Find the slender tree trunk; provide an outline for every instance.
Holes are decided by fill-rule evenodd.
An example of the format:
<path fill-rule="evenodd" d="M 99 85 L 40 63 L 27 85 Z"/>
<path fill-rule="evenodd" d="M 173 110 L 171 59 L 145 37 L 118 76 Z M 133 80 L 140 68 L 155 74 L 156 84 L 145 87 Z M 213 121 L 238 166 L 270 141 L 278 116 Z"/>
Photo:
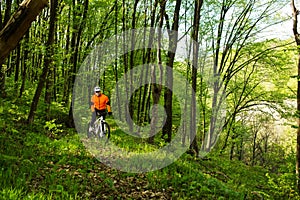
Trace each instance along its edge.
<path fill-rule="evenodd" d="M 2 18 L 3 20 L 2 14 L 0 16 L 0 31 L 3 27 L 3 23 Z M 0 1 L 0 12 L 2 13 L 2 1 Z"/>
<path fill-rule="evenodd" d="M 255 163 L 256 158 L 256 154 L 257 144 L 257 140 L 258 130 L 253 130 L 255 131 L 254 134 L 253 142 L 252 153 L 252 161 L 251 162 L 252 166 L 254 166 L 256 162 Z"/>
<path fill-rule="evenodd" d="M 72 91 L 76 76 L 77 70 L 78 53 L 80 44 L 81 37 L 85 23 L 87 15 L 88 7 L 89 0 L 84 0 L 84 8 L 82 16 L 79 17 L 81 17 L 81 21 L 78 26 L 77 22 L 74 22 L 75 29 L 76 31 L 78 27 L 78 32 L 75 32 L 72 37 L 71 47 L 73 47 L 74 48 L 70 48 L 74 50 L 71 57 L 72 67 L 72 74 L 70 78 L 71 82 L 70 81 L 69 91 Z M 73 116 L 73 105 L 71 102 L 69 110 L 69 114 L 68 119 L 69 119 L 68 124 L 69 127 L 75 127 Z M 76 18 L 75 16 L 77 16 L 77 12 L 75 10 L 74 12 L 74 18 Z M 74 5 L 76 5 L 75 2 L 74 0 Z M 74 9 L 76 9 L 75 6 Z"/>
<path fill-rule="evenodd" d="M 232 160 L 233 160 L 234 156 L 235 143 L 234 141 L 231 145 L 230 154 L 229 159 Z"/>
<path fill-rule="evenodd" d="M 75 75 L 77 66 L 77 60 L 78 50 L 76 42 L 77 40 L 79 29 L 79 24 L 77 16 L 79 17 L 80 16 L 79 12 L 80 12 L 77 4 L 78 4 L 76 0 L 72 0 L 73 10 L 72 15 L 73 13 L 73 29 L 72 33 L 70 46 L 71 54 L 70 60 L 71 70 L 70 68 L 71 73 L 69 75 L 69 80 L 67 96 L 69 96 L 71 93 L 73 87 L 71 86 L 74 84 L 73 80 L 75 79 Z M 70 127 L 74 127 L 75 125 L 73 119 L 73 114 L 72 99 L 71 102 L 69 106 L 69 110 L 68 119 L 67 125 Z"/>
<path fill-rule="evenodd" d="M 5 98 L 7 94 L 6 95 L 5 84 L 5 78 L 6 80 L 5 70 L 2 65 L 2 62 L 0 62 L 0 97 Z M 11 0 L 7 0 L 6 3 L 6 7 L 4 16 L 4 20 L 2 23 L 2 14 L 0 17 L 0 30 L 2 29 L 4 25 L 8 22 L 10 16 L 11 10 Z M 0 6 L 1 4 L 3 2 L 0 2 Z M 0 7 L 2 8 L 1 5 Z"/>
<path fill-rule="evenodd" d="M 300 49 L 299 51 L 300 43 L 300 36 L 297 29 L 298 27 L 298 16 L 299 10 L 296 9 L 294 0 L 291 0 L 292 9 L 293 15 L 293 31 L 298 50 L 298 63 L 297 67 L 298 71 L 297 82 L 298 82 L 297 87 L 297 121 L 298 125 L 297 132 L 297 137 L 296 156 L 296 173 L 298 177 L 298 179 L 296 180 L 300 180 L 300 173 L 299 169 L 300 165 Z M 300 192 L 300 185 L 299 181 L 297 181 L 298 191 Z"/>
<path fill-rule="evenodd" d="M 166 1 L 161 1 L 160 4 L 161 9 L 160 10 L 159 28 L 158 31 L 157 52 L 157 66 L 155 65 L 152 66 L 152 72 L 151 76 L 152 80 L 152 94 L 153 104 L 151 116 L 151 128 L 150 132 L 149 143 L 153 143 L 154 141 L 154 137 L 157 131 L 158 113 L 157 114 L 158 108 L 157 106 L 159 102 L 161 96 L 162 88 L 162 79 L 163 75 L 162 64 L 161 47 L 162 31 L 163 22 L 165 10 L 165 5 Z"/>
<path fill-rule="evenodd" d="M 134 7 L 132 17 L 132 23 L 131 40 L 131 49 L 135 49 L 135 37 L 136 19 L 136 13 L 137 7 L 139 0 L 135 0 L 134 3 Z M 130 72 L 130 94 L 133 94 L 133 70 L 132 70 L 134 66 L 134 59 L 135 51 L 131 51 L 130 53 L 129 62 L 129 66 L 131 71 Z M 129 100 L 129 112 L 131 116 L 132 119 L 134 118 L 134 102 L 133 98 L 130 102 Z M 133 123 L 132 125 L 133 120 L 131 120 L 130 121 L 130 132 L 134 131 L 133 130 Z"/>
<path fill-rule="evenodd" d="M 55 102 L 57 102 L 57 94 L 59 94 L 60 88 L 57 83 L 58 81 L 59 83 L 59 74 L 57 73 L 57 69 L 56 64 L 53 70 L 53 80 L 52 84 L 53 82 L 52 89 L 52 100 Z M 57 43 L 56 39 L 55 40 Z M 57 28 L 56 29 L 57 31 Z"/>
<path fill-rule="evenodd" d="M 2 63 L 0 62 L 0 91 L 0 96 L 5 98 L 7 94 L 6 93 L 5 86 L 6 74 L 5 69 L 2 68 Z M 0 29 L 1 29 L 6 25 L 9 20 L 11 14 L 11 10 L 12 0 L 6 0 L 6 7 L 4 16 L 4 20 L 2 23 L 2 14 L 1 17 L 1 24 Z"/>
<path fill-rule="evenodd" d="M 131 118 L 130 113 L 130 112 L 127 105 L 129 104 L 130 98 L 128 95 L 130 91 L 128 81 L 128 73 L 127 75 L 128 69 L 128 48 L 127 43 L 128 41 L 126 40 L 128 36 L 126 34 L 126 26 L 127 8 L 126 1 L 124 0 L 122 2 L 122 28 L 123 36 L 122 40 L 123 56 L 124 70 L 125 84 L 126 98 L 125 96 L 126 101 L 124 111 L 126 114 L 126 116 L 124 116 L 127 124 L 128 124 L 130 132 L 133 128 L 133 125 L 129 119 Z M 127 116 L 128 114 L 129 112 L 129 116 Z"/>
<path fill-rule="evenodd" d="M 22 46 L 18 45 L 16 50 L 17 52 L 15 62 L 16 62 L 15 65 L 15 75 L 14 80 L 15 86 L 17 89 L 18 84 L 17 84 L 19 80 L 20 67 L 21 59 L 21 47 Z"/>
<path fill-rule="evenodd" d="M 149 84 L 145 85 L 143 96 L 142 106 L 141 110 L 143 114 L 142 119 L 143 122 L 147 121 L 148 123 L 148 113 L 150 105 L 150 98 L 151 88 Z M 155 23 L 156 12 L 159 0 L 155 0 L 153 7 L 151 11 L 150 18 L 150 27 L 154 27 Z M 148 48 L 146 52 L 146 57 L 145 55 L 146 63 L 151 63 L 151 50 L 152 49 Z M 153 40 L 154 38 L 152 36 L 154 35 L 155 31 L 154 29 L 151 29 L 150 32 L 150 38 L 148 42 L 148 47 L 150 47 L 152 46 Z M 149 72 L 147 67 L 145 74 L 146 78 L 147 77 L 149 73 Z"/>
<path fill-rule="evenodd" d="M 210 126 L 206 139 L 206 141 L 204 141 L 204 145 L 202 145 L 202 148 L 206 151 L 210 151 L 213 138 L 212 137 L 215 130 L 216 118 L 218 101 L 218 95 L 220 92 L 220 88 L 219 79 L 221 71 L 221 67 L 222 68 L 224 63 L 221 63 L 219 68 L 219 63 L 221 47 L 221 42 L 225 19 L 226 14 L 228 11 L 226 0 L 223 0 L 222 5 L 219 21 L 218 27 L 217 34 L 216 46 L 213 46 L 214 52 L 213 76 L 214 80 L 213 85 L 213 89 L 212 110 L 212 115 L 210 118 Z"/>
<path fill-rule="evenodd" d="M 184 117 L 182 121 L 183 125 L 182 123 L 182 145 L 185 146 L 186 144 L 187 135 L 188 131 L 187 132 L 189 125 L 190 121 L 188 118 Z M 186 18 L 190 15 L 188 15 L 188 10 L 185 10 L 184 13 L 184 29 L 186 33 L 187 33 L 190 27 L 190 21 Z M 186 79 L 187 80 L 189 80 L 190 75 L 190 71 L 191 67 L 189 62 L 187 63 L 188 67 L 186 69 L 186 75 L 185 73 Z M 190 103 L 186 98 L 184 101 L 184 109 L 185 111 L 188 110 L 188 104 L 190 104 Z M 188 60 L 190 60 L 191 54 L 191 49 L 192 43 L 190 43 L 188 49 Z M 185 87 L 186 88 L 188 88 L 189 83 L 186 80 Z M 188 7 L 189 2 L 187 1 L 185 1 L 185 7 Z M 189 91 L 187 89 L 185 92 L 185 96 L 187 96 Z"/>
<path fill-rule="evenodd" d="M 39 99 L 46 80 L 49 69 L 51 65 L 53 54 L 54 32 L 56 20 L 56 9 L 58 4 L 57 0 L 51 0 L 50 22 L 49 32 L 48 35 L 48 39 L 46 45 L 46 50 L 47 48 L 45 59 L 43 70 L 37 87 L 31 106 L 30 111 L 27 122 L 31 124 L 34 120 L 35 111 L 36 111 Z"/>
<path fill-rule="evenodd" d="M 67 58 L 64 58 L 63 63 L 64 66 L 68 66 L 65 70 L 63 67 L 63 74 L 64 78 L 65 82 L 64 80 L 63 90 L 63 102 L 64 106 L 68 107 L 69 106 L 69 102 L 70 98 L 69 99 L 70 89 L 70 81 L 67 80 L 70 80 L 70 76 L 71 72 L 69 65 L 70 66 L 67 56 L 64 56 Z M 70 16 L 71 18 L 71 9 L 69 9 L 68 18 L 68 22 L 69 22 L 66 30 L 66 34 L 65 55 L 69 55 L 70 51 L 70 27 L 71 21 Z"/>
<path fill-rule="evenodd" d="M 118 4 L 118 0 L 116 0 L 115 3 L 115 28 L 114 26 L 115 30 L 115 52 L 116 56 L 115 63 L 115 79 L 116 83 L 119 83 L 118 82 L 118 60 L 117 58 L 119 57 L 118 54 L 119 43 L 117 35 L 118 33 L 118 8 L 119 10 Z M 116 99 L 118 107 L 119 108 L 114 108 L 119 110 L 118 111 L 119 115 L 117 116 L 122 116 L 122 111 L 120 105 L 119 88 L 118 84 L 117 84 L 116 85 Z M 121 120 L 120 118 L 119 120 Z"/>
<path fill-rule="evenodd" d="M 6 7 L 6 8 L 4 16 L 4 20 L 3 24 L 6 25 L 10 18 L 11 14 L 12 0 L 6 0 L 6 5 L 5 3 Z"/>
<path fill-rule="evenodd" d="M 2 65 L 1 63 L 0 66 L 0 97 L 5 98 L 7 94 L 6 95 L 5 84 L 5 70 Z"/>
<path fill-rule="evenodd" d="M 54 67 L 53 63 L 54 51 L 53 46 L 55 38 L 56 26 L 55 27 L 56 21 L 56 17 L 58 2 L 58 0 L 51 0 L 50 20 L 49 35 L 48 34 L 49 39 L 48 40 L 47 47 L 49 50 L 49 55 L 47 59 L 45 59 L 45 67 L 48 68 L 49 74 L 48 72 L 48 77 L 46 81 L 45 101 L 47 105 L 46 110 L 47 116 L 45 117 L 49 118 L 50 109 L 51 99 L 51 95 L 53 92 Z"/>
<path fill-rule="evenodd" d="M 164 127 L 163 128 L 163 135 L 167 135 L 168 136 L 166 140 L 168 142 L 170 142 L 172 137 L 172 119 L 173 121 L 172 114 L 173 93 L 172 91 L 173 89 L 173 66 L 175 57 L 175 53 L 177 48 L 178 33 L 177 33 L 179 26 L 179 19 L 181 3 L 183 1 L 179 0 L 176 0 L 176 2 L 173 19 L 172 30 L 169 41 L 168 62 L 168 67 L 166 70 L 166 87 L 169 88 L 165 90 L 164 98 L 165 100 L 165 109 L 167 116 L 166 122 Z"/>
<path fill-rule="evenodd" d="M 199 47 L 198 40 L 200 21 L 200 13 L 203 2 L 203 0 L 196 0 L 195 3 L 194 17 L 193 26 L 192 38 L 193 40 L 193 58 L 192 63 L 193 61 L 192 72 L 192 86 L 193 92 L 192 92 L 191 113 L 191 132 L 190 134 L 191 138 L 194 138 L 193 142 L 192 140 L 191 148 L 195 151 L 197 156 L 199 155 L 199 149 L 197 141 L 196 132 L 196 126 L 197 128 L 196 120 L 197 116 L 195 115 L 197 114 L 196 109 L 196 102 L 197 82 L 197 71 L 198 67 Z"/>
<path fill-rule="evenodd" d="M 244 141 L 243 136 L 241 136 L 241 140 L 239 146 L 239 154 L 238 159 L 240 162 L 243 158 L 243 153 Z"/>
<path fill-rule="evenodd" d="M 144 121 L 144 109 L 145 105 L 141 103 L 144 102 L 145 102 L 146 95 L 142 95 L 147 89 L 148 88 L 148 84 L 145 84 L 144 87 L 140 88 L 139 93 L 138 107 L 137 116 L 137 120 L 139 124 L 140 125 L 142 125 Z M 140 86 L 143 83 L 144 79 L 147 80 L 148 75 L 144 73 L 145 71 L 143 67 L 141 73 Z M 146 50 L 147 49 L 143 48 L 142 53 L 142 63 L 145 64 L 146 62 Z M 143 46 L 145 47 L 146 45 L 146 28 L 143 33 Z M 148 27 L 147 22 L 148 22 L 147 18 L 147 14 L 145 14 L 144 17 L 144 27 Z M 145 6 L 144 14 L 148 12 L 148 6 Z M 146 1 L 144 0 L 144 5 L 146 5 Z M 146 72 L 148 68 L 147 66 L 146 70 Z M 139 126 L 140 129 L 141 126 Z M 138 131 L 139 133 L 139 130 Z"/>
<path fill-rule="evenodd" d="M 51 119 L 49 118 L 50 116 L 49 117 L 50 112 L 51 100 L 53 92 L 53 88 L 54 74 L 54 66 L 50 65 L 52 64 L 50 60 L 50 63 L 48 63 L 49 67 L 48 76 L 47 74 L 46 83 L 45 98 L 46 108 L 45 113 L 47 113 L 46 116 L 47 120 Z"/>
<path fill-rule="evenodd" d="M 21 86 L 19 92 L 19 98 L 21 98 L 25 89 L 26 78 L 27 70 L 27 65 L 28 55 L 29 53 L 28 48 L 24 48 L 24 55 L 21 66 L 22 66 L 22 81 Z M 29 31 L 27 31 L 27 32 L 24 39 L 26 44 L 29 40 Z"/>

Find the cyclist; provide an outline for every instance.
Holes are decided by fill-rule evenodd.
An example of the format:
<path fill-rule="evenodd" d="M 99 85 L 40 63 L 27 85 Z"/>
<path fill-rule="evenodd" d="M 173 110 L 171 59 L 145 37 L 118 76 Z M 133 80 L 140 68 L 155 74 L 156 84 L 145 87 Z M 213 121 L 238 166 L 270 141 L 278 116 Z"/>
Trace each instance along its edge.
<path fill-rule="evenodd" d="M 94 94 L 91 98 L 91 102 L 90 103 L 92 114 L 92 118 L 90 124 L 89 131 L 91 131 L 94 123 L 96 120 L 96 116 L 103 116 L 103 119 L 105 119 L 106 114 L 106 110 L 108 111 L 108 115 L 110 115 L 112 114 L 109 99 L 105 94 L 101 93 L 101 90 L 99 86 L 96 86 L 94 89 Z"/>

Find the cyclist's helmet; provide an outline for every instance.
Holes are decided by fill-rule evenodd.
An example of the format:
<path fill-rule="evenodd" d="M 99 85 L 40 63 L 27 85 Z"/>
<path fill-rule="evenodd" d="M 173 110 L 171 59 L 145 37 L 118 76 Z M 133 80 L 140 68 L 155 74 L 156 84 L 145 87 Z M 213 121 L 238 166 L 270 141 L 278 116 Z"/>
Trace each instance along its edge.
<path fill-rule="evenodd" d="M 99 86 L 97 86 L 94 88 L 94 92 L 100 92 L 101 90 Z"/>

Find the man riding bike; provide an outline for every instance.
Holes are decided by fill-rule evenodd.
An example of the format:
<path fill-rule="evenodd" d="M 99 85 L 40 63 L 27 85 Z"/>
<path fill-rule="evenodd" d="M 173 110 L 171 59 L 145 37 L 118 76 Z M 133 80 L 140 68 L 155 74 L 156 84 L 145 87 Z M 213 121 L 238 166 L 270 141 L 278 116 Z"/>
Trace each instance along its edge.
<path fill-rule="evenodd" d="M 89 131 L 91 131 L 95 121 L 96 121 L 96 116 L 103 116 L 103 119 L 105 119 L 106 113 L 106 108 L 108 112 L 108 116 L 112 114 L 110 105 L 109 98 L 101 92 L 101 91 L 100 87 L 96 86 L 94 89 L 94 95 L 92 96 L 90 104 L 92 113 L 92 118 L 90 124 Z"/>

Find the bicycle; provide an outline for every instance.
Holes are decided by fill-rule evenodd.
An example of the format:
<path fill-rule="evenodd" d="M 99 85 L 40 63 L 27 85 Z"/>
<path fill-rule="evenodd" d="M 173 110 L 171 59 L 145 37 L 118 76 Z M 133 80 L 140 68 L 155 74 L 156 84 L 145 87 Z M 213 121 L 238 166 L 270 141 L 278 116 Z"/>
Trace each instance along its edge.
<path fill-rule="evenodd" d="M 107 143 L 110 137 L 110 127 L 108 123 L 107 123 L 102 115 L 97 115 L 97 118 L 92 127 L 89 123 L 89 127 L 88 136 L 89 137 L 92 135 L 100 140 L 101 139 L 106 138 L 106 141 Z"/>

